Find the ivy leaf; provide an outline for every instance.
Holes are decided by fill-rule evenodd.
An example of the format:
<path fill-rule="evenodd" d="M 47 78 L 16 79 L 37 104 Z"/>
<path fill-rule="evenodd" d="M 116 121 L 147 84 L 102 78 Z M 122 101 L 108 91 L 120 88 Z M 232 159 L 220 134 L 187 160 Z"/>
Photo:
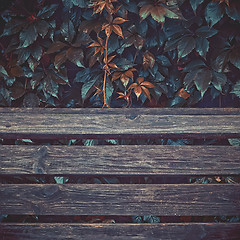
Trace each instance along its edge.
<path fill-rule="evenodd" d="M 42 19 L 46 19 L 52 16 L 58 7 L 58 5 L 56 4 L 51 4 L 53 5 L 43 7 L 38 13 L 37 16 Z"/>
<path fill-rule="evenodd" d="M 97 85 L 97 81 L 100 80 L 96 77 L 95 79 L 95 77 L 91 79 L 87 82 L 83 84 L 81 92 L 82 97 L 83 101 L 84 103 L 85 101 L 94 91 L 95 90 L 94 85 Z"/>
<path fill-rule="evenodd" d="M 55 56 L 54 63 L 55 68 L 58 69 L 59 69 L 60 66 L 67 60 L 66 51 L 62 51 L 64 52 L 61 52 Z"/>
<path fill-rule="evenodd" d="M 0 65 L 0 76 L 9 76 L 7 72 L 4 67 Z"/>
<path fill-rule="evenodd" d="M 19 82 L 16 82 L 11 89 L 11 97 L 15 100 L 22 97 L 25 93 L 25 89 L 23 85 Z"/>
<path fill-rule="evenodd" d="M 240 22 L 240 6 L 239 1 L 235 1 L 235 2 L 232 1 L 230 6 L 229 6 L 225 8 L 226 10 L 227 15 L 232 19 L 235 21 L 236 21 Z"/>
<path fill-rule="evenodd" d="M 60 28 L 62 36 L 63 36 L 66 42 L 72 42 L 73 39 L 75 35 L 75 31 L 74 26 L 71 20 L 67 21 L 64 21 Z"/>
<path fill-rule="evenodd" d="M 178 52 L 178 58 L 180 59 L 188 55 L 195 47 L 195 41 L 193 37 L 189 36 L 186 36 L 184 37 L 179 41 L 177 46 Z"/>
<path fill-rule="evenodd" d="M 155 63 L 155 57 L 151 52 L 147 51 L 143 56 L 143 67 L 145 71 L 149 68 L 153 68 L 153 67 Z"/>
<path fill-rule="evenodd" d="M 205 38 L 199 37 L 197 38 L 196 39 L 196 50 L 199 54 L 201 56 L 205 59 L 206 59 L 206 55 L 209 49 L 209 41 Z"/>
<path fill-rule="evenodd" d="M 199 71 L 195 80 L 194 81 L 197 88 L 201 93 L 202 98 L 203 96 L 207 90 L 211 82 L 212 78 L 212 74 L 211 70 L 207 69 L 203 69 Z"/>
<path fill-rule="evenodd" d="M 224 73 L 220 73 L 213 71 L 213 76 L 212 83 L 215 88 L 219 91 L 222 92 L 222 86 L 224 86 L 226 84 L 227 80 L 227 78 L 225 74 Z"/>
<path fill-rule="evenodd" d="M 239 69 L 240 69 L 240 47 L 234 47 L 231 52 L 229 58 L 230 62 L 236 67 Z"/>
<path fill-rule="evenodd" d="M 33 58 L 37 61 L 39 61 L 41 59 L 43 52 L 43 50 L 41 46 L 37 45 L 36 45 L 32 47 L 31 48 L 31 54 Z"/>
<path fill-rule="evenodd" d="M 75 64 L 79 67 L 81 67 L 85 68 L 83 64 L 83 60 L 84 56 L 83 50 L 80 48 L 69 48 L 66 52 L 66 56 L 68 60 Z"/>
<path fill-rule="evenodd" d="M 195 14 L 196 12 L 196 11 L 199 5 L 203 3 L 204 0 L 190 0 L 190 3 L 194 12 Z"/>
<path fill-rule="evenodd" d="M 27 61 L 27 60 L 29 57 L 31 53 L 29 48 L 23 48 L 19 50 L 18 57 L 18 64 L 20 65 Z"/>
<path fill-rule="evenodd" d="M 28 26 L 21 32 L 20 33 L 19 37 L 20 41 L 20 47 L 24 47 L 23 48 L 27 47 L 33 43 L 35 41 L 36 41 L 38 35 L 35 27 L 33 24 L 31 24 Z"/>
<path fill-rule="evenodd" d="M 106 83 L 106 101 L 108 105 L 110 104 L 112 95 L 114 90 L 113 86 L 110 80 L 108 79 L 110 78 L 107 78 Z"/>
<path fill-rule="evenodd" d="M 207 6 L 205 12 L 205 18 L 207 22 L 210 26 L 211 27 L 216 24 L 216 23 L 220 21 L 220 20 L 223 16 L 223 11 L 221 7 L 221 5 L 216 2 L 210 2 Z"/>
<path fill-rule="evenodd" d="M 44 20 L 39 20 L 41 21 L 37 21 L 35 25 L 37 31 L 39 35 L 43 38 L 46 36 L 50 27 L 50 25 Z"/>
<path fill-rule="evenodd" d="M 238 81 L 234 86 L 232 91 L 230 92 L 232 93 L 236 95 L 236 96 L 240 98 L 240 81 Z"/>
<path fill-rule="evenodd" d="M 68 46 L 68 45 L 60 41 L 55 41 L 57 42 L 52 43 L 46 53 L 49 54 L 57 52 L 57 51 L 62 49 L 67 46 Z"/>
<path fill-rule="evenodd" d="M 49 94 L 54 97 L 58 98 L 58 90 L 59 86 L 56 82 L 52 80 L 50 74 L 48 74 L 44 79 L 43 83 L 42 81 L 43 87 L 43 89 Z"/>
<path fill-rule="evenodd" d="M 219 31 L 213 28 L 210 28 L 206 26 L 201 26 L 203 27 L 198 28 L 195 33 L 196 33 L 197 36 L 204 38 L 208 38 L 213 36 L 217 34 L 218 32 Z"/>

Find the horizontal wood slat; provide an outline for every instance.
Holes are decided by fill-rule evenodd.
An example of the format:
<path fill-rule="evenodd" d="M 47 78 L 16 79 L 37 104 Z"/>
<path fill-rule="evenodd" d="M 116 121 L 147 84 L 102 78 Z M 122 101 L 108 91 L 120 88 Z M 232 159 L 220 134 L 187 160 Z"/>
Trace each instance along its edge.
<path fill-rule="evenodd" d="M 231 224 L 227 223 L 177 223 L 173 224 L 169 223 L 153 224 L 68 224 L 66 223 L 62 224 L 58 223 L 54 224 L 47 223 L 35 224 L 36 223 L 28 224 L 13 224 L 9 223 L 0 225 L 0 235 L 4 236 L 2 240 L 43 240 L 56 240 L 54 239 L 63 240 L 67 239 L 76 240 L 80 239 L 89 240 L 97 239 L 106 240 L 106 239 L 121 240 L 131 239 L 144 240 L 154 239 L 171 240 L 175 239 L 182 240 L 190 239 L 227 240 L 235 240 L 239 239 L 240 233 L 240 223 L 234 223 Z"/>
<path fill-rule="evenodd" d="M 126 114 L 115 114 L 113 109 L 112 114 L 108 114 L 108 111 L 103 110 L 98 114 L 70 114 L 58 113 L 52 114 L 44 113 L 39 113 L 34 110 L 34 114 L 29 114 L 30 110 L 19 112 L 15 111 L 5 112 L 0 112 L 1 116 L 0 123 L 0 138 L 20 138 L 43 139 L 50 139 L 71 138 L 75 139 L 98 138 L 157 138 L 164 137 L 169 138 L 173 137 L 195 138 L 227 138 L 240 137 L 240 119 L 238 115 L 184 115 L 180 114 L 173 115 L 161 114 L 161 111 L 155 114 L 148 114 L 140 109 L 132 111 L 126 111 Z M 65 110 L 69 112 L 72 110 Z"/>
<path fill-rule="evenodd" d="M 103 109 L 99 108 L 0 108 L 0 113 L 25 114 L 85 114 L 83 115 L 90 114 L 114 114 L 120 115 L 125 114 L 129 115 L 142 113 L 141 114 L 145 115 L 240 115 L 240 108 L 107 108 Z"/>
<path fill-rule="evenodd" d="M 158 175 L 162 174 L 167 175 L 235 175 L 240 174 L 240 160 L 239 162 L 240 151 L 240 147 L 224 146 L 170 146 L 154 145 L 148 146 L 144 145 L 138 146 L 133 145 L 107 146 L 20 146 L 1 145 L 0 148 L 0 174 L 51 174 L 55 175 L 64 174 L 79 174 L 102 175 Z"/>
<path fill-rule="evenodd" d="M 177 184 L 157 184 L 153 185 L 139 184 L 132 185 L 116 184 L 67 184 L 63 185 L 55 184 L 36 184 L 13 184 L 15 185 L 0 184 L 0 214 L 25 214 L 48 215 L 83 215 L 149 215 L 172 216 L 176 215 L 193 216 L 240 215 L 240 185 L 236 184 L 226 184 L 222 185 L 216 184 L 189 184 L 185 185 Z"/>

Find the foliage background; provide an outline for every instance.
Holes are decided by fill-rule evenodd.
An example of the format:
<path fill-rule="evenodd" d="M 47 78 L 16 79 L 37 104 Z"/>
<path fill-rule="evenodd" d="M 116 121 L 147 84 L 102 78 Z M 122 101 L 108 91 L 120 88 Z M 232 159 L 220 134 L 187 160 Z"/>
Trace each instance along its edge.
<path fill-rule="evenodd" d="M 0 106 L 51 107 L 102 107 L 104 102 L 103 95 L 103 85 L 105 85 L 106 100 L 109 107 L 121 107 L 128 106 L 139 107 L 143 106 L 152 107 L 228 106 L 235 107 L 239 106 L 240 88 L 240 38 L 239 34 L 240 4 L 239 0 L 148 0 L 144 1 L 114 0 L 85 1 L 81 0 L 1 0 L 1 14 L 0 43 L 1 47 L 0 64 Z M 118 24 L 117 31 L 112 31 L 107 44 L 107 57 L 116 56 L 110 61 L 117 67 L 111 67 L 104 84 L 104 49 L 102 55 L 100 47 L 96 45 L 102 38 L 102 46 L 106 44 L 107 38 L 104 24 L 115 25 L 109 21 L 109 15 L 127 20 Z"/>

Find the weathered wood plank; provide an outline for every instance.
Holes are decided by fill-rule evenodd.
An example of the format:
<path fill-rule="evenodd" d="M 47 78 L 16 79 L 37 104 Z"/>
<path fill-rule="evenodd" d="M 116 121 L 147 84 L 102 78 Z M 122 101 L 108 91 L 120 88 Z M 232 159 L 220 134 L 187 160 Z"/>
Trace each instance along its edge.
<path fill-rule="evenodd" d="M 63 185 L 55 184 L 36 185 L 32 184 L 13 184 L 15 185 L 0 184 L 0 214 L 25 214 L 48 215 L 62 215 L 63 213 L 67 215 L 151 215 L 168 216 L 199 216 L 240 215 L 240 185 L 236 184 L 208 184 L 187 184 L 183 185 L 179 184 L 153 184 L 149 185 L 143 184 L 101 184 L 97 185 L 93 184 L 67 184 Z"/>
<path fill-rule="evenodd" d="M 239 115 L 165 115 L 159 114 L 155 115 L 147 114 L 142 114 L 140 110 L 138 114 L 69 114 L 63 114 L 59 113 L 55 114 L 22 114 L 14 112 L 2 114 L 0 121 L 0 138 L 16 138 L 46 139 L 73 138 L 71 139 L 102 138 L 160 138 L 162 137 L 169 138 L 229 138 L 240 137 L 240 120 Z"/>
<path fill-rule="evenodd" d="M 129 115 L 142 113 L 140 114 L 145 115 L 240 115 L 240 108 L 112 108 L 108 109 L 108 108 L 103 109 L 99 108 L 0 108 L 0 114 L 10 113 L 19 114 L 77 114 L 115 114 L 120 115 L 125 114 L 129 114 Z"/>
<path fill-rule="evenodd" d="M 181 240 L 191 239 L 226 240 L 238 240 L 240 235 L 240 223 L 185 223 L 178 223 L 170 224 L 172 223 L 150 224 L 70 224 L 66 223 L 62 224 L 49 224 L 44 223 L 40 224 L 0 224 L 0 235 L 2 236 L 1 240 L 25 240 L 29 239 L 40 240 L 44 239 L 45 240 L 65 239 L 78 240 L 81 235 L 81 239 L 88 240 L 99 239 L 104 240 L 108 239 L 121 240 L 136 239 L 141 240 L 145 239 L 147 240 L 151 239 L 174 240 L 176 239 Z"/>
<path fill-rule="evenodd" d="M 16 146 L 2 145 L 0 148 L 0 174 L 51 174 L 55 175 L 64 174 L 116 175 L 158 175 L 162 174 L 167 175 L 235 175 L 240 174 L 240 148 L 229 146 L 171 146 L 147 145 L 135 146 L 131 145 L 109 146 L 41 146 Z"/>

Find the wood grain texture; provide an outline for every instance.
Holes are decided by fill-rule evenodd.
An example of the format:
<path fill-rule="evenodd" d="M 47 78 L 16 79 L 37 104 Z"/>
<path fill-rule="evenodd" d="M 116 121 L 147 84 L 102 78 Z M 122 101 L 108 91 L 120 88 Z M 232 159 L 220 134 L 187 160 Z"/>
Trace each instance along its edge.
<path fill-rule="evenodd" d="M 0 108 L 0 113 L 3 114 L 7 113 L 22 114 L 85 114 L 83 115 L 90 114 L 115 114 L 119 115 L 126 114 L 130 115 L 134 114 L 138 114 L 140 113 L 144 115 L 240 115 L 240 108 L 109 108 L 103 108 L 105 109 L 97 108 Z"/>
<path fill-rule="evenodd" d="M 0 214 L 61 215 L 63 214 L 68 215 L 149 215 L 170 216 L 213 216 L 224 215 L 229 216 L 234 215 L 240 215 L 240 185 L 236 184 L 205 184 L 187 184 L 183 185 L 179 184 L 101 184 L 66 184 L 62 185 L 56 184 L 13 184 L 0 184 Z"/>
<path fill-rule="evenodd" d="M 130 239 L 145 240 L 157 239 L 162 240 L 171 240 L 175 239 L 182 240 L 190 239 L 205 240 L 238 240 L 240 235 L 240 223 L 189 223 L 185 224 L 181 223 L 170 224 L 172 223 L 150 224 L 64 224 L 46 224 L 0 224 L 0 239 L 5 240 L 43 240 L 64 240 L 68 239 L 75 240 L 81 239 L 88 240 L 92 240 L 96 239 L 107 240 L 111 239 L 116 240 L 126 240 Z"/>
<path fill-rule="evenodd" d="M 6 138 L 4 139 L 15 138 L 48 139 L 55 139 L 66 138 L 70 139 L 103 138 L 163 138 L 161 137 L 170 138 L 229 138 L 240 137 L 240 120 L 239 115 L 163 115 L 160 110 L 158 114 L 150 114 L 142 113 L 140 109 L 138 113 L 133 113 L 129 110 L 127 114 L 110 114 L 104 110 L 101 114 L 97 113 L 87 114 L 70 114 L 58 113 L 54 114 L 42 113 L 29 114 L 23 111 L 19 113 L 15 111 L 9 112 L 2 114 L 0 122 L 0 138 Z"/>
<path fill-rule="evenodd" d="M 0 148 L 0 174 L 54 174 L 52 175 L 65 174 L 114 175 L 235 175 L 240 174 L 240 148 L 231 146 L 175 146 L 147 145 L 135 146 L 131 145 L 109 146 L 29 146 L 16 146 L 2 145 Z"/>

